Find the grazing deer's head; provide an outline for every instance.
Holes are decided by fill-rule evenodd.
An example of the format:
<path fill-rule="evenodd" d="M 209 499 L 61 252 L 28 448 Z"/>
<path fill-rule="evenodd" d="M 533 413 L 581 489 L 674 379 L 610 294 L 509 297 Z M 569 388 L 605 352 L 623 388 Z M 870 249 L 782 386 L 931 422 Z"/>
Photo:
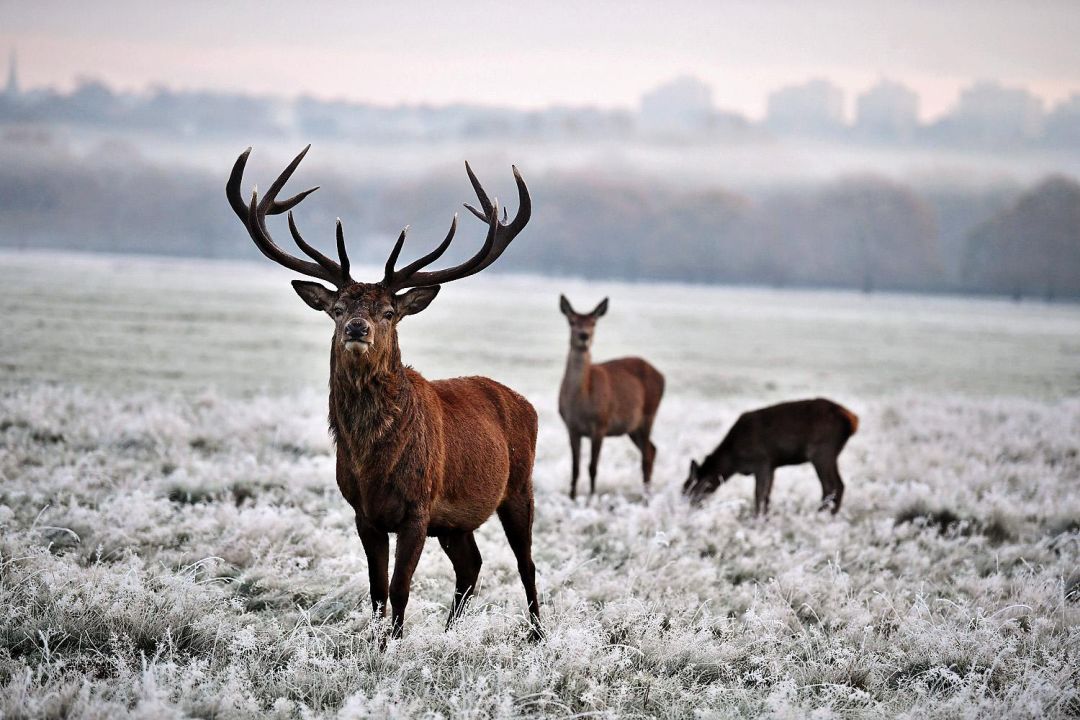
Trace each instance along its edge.
<path fill-rule="evenodd" d="M 291 209 L 317 188 L 312 188 L 280 202 L 277 197 L 309 149 L 310 144 L 284 170 L 260 200 L 256 190 L 247 204 L 241 196 L 240 187 L 250 148 L 240 155 L 235 164 L 226 187 L 227 196 L 234 211 L 244 224 L 259 250 L 270 259 L 288 268 L 331 284 L 333 289 L 317 282 L 295 280 L 292 284 L 298 295 L 312 308 L 327 313 L 335 322 L 333 352 L 338 356 L 373 365 L 389 359 L 397 350 L 396 325 L 403 317 L 422 312 L 436 296 L 442 284 L 478 273 L 496 260 L 530 219 L 531 203 L 528 191 L 517 169 L 513 169 L 519 196 L 519 209 L 513 221 L 498 220 L 498 200 L 491 201 L 466 162 L 466 171 L 478 198 L 480 209 L 464 206 L 489 226 L 484 246 L 472 257 L 453 267 L 435 271 L 422 270 L 442 256 L 453 240 L 457 227 L 456 213 L 443 243 L 426 255 L 399 269 L 395 268 L 409 227 L 402 230 L 386 263 L 383 278 L 375 283 L 356 282 L 350 275 L 350 267 L 340 218 L 336 230 L 338 261 L 331 259 L 304 241 L 296 226 Z M 266 216 L 288 212 L 288 225 L 296 245 L 315 262 L 294 257 L 280 248 L 271 237 L 265 222 Z"/>
<path fill-rule="evenodd" d="M 717 463 L 713 463 L 713 467 L 706 469 L 705 465 L 709 465 L 708 459 L 704 465 L 699 465 L 695 460 L 691 460 L 689 474 L 682 488 L 683 495 L 689 497 L 693 503 L 699 502 L 706 496 L 713 493 L 727 478 L 726 474 L 722 473 Z"/>
<path fill-rule="evenodd" d="M 585 352 L 589 349 L 594 336 L 596 321 L 606 313 L 608 306 L 608 299 L 604 298 L 590 313 L 584 314 L 577 313 L 564 295 L 560 295 L 560 310 L 567 318 L 570 328 L 570 344 L 572 349 Z"/>

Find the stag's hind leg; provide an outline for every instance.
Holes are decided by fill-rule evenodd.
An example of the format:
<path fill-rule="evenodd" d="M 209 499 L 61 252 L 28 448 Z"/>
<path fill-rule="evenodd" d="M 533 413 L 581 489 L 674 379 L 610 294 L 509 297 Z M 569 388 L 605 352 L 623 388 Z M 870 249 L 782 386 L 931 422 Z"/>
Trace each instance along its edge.
<path fill-rule="evenodd" d="M 476 544 L 473 532 L 456 532 L 439 537 L 440 545 L 453 564 L 456 576 L 456 584 L 454 597 L 447 622 L 447 629 L 461 613 L 466 603 L 473 593 L 482 564 L 482 558 Z"/>
<path fill-rule="evenodd" d="M 519 495 L 510 497 L 496 510 L 502 524 L 508 541 L 515 555 L 519 572 L 525 591 L 532 623 L 531 636 L 534 640 L 540 638 L 541 634 L 539 607 L 535 583 L 535 567 L 531 554 L 532 528 L 534 508 L 531 490 L 527 493 L 523 492 Z"/>

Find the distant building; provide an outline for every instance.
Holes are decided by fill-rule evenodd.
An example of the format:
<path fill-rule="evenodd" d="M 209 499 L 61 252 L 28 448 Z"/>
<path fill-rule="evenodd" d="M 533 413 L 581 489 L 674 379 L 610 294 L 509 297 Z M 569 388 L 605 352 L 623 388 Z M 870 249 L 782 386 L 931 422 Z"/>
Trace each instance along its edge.
<path fill-rule="evenodd" d="M 939 132 L 947 139 L 970 144 L 995 145 L 1028 141 L 1040 136 L 1043 128 L 1044 116 L 1042 101 L 1024 88 L 1008 88 L 995 81 L 985 81 L 974 84 L 962 91 L 955 109 L 939 123 Z"/>
<path fill-rule="evenodd" d="M 17 69 L 17 56 L 15 50 L 12 50 L 10 54 L 7 83 L 4 92 L 5 96 L 11 99 L 18 98 L 20 91 Z"/>
<path fill-rule="evenodd" d="M 817 79 L 801 85 L 784 87 L 770 94 L 768 98 L 766 124 L 772 130 L 786 134 L 813 135 L 830 135 L 842 130 L 844 124 L 843 111 L 843 93 L 841 89 L 825 80 Z"/>
<path fill-rule="evenodd" d="M 646 133 L 682 135 L 700 133 L 709 127 L 713 114 L 712 90 L 708 85 L 693 77 L 682 76 L 664 84 L 644 94 L 641 99 L 639 117 L 641 129 Z"/>
<path fill-rule="evenodd" d="M 856 115 L 855 126 L 857 134 L 866 139 L 889 141 L 907 140 L 912 138 L 918 126 L 919 99 L 916 93 L 904 85 L 883 79 L 876 85 L 858 96 L 856 103 Z"/>

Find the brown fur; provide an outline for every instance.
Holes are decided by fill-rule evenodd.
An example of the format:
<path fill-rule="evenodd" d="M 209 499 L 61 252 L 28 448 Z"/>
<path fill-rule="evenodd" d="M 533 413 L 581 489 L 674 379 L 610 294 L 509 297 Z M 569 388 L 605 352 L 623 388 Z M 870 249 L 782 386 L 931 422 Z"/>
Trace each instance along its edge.
<path fill-rule="evenodd" d="M 767 514 L 774 472 L 777 467 L 811 462 L 822 485 L 822 510 L 830 508 L 833 515 L 839 511 L 844 491 L 844 485 L 838 469 L 837 459 L 845 444 L 858 428 L 858 417 L 847 408 L 823 398 L 782 403 L 742 414 L 716 449 L 699 465 L 692 459 L 689 476 L 682 490 L 696 502 L 714 491 L 731 476 L 737 474 L 755 474 L 755 514 Z"/>
<path fill-rule="evenodd" d="M 590 437 L 590 495 L 594 494 L 598 462 L 604 437 L 628 435 L 641 452 L 643 480 L 647 488 L 650 482 L 657 447 L 650 440 L 651 430 L 664 388 L 664 376 L 644 359 L 636 357 L 621 358 L 596 365 L 592 364 L 589 349 L 594 334 L 596 321 L 607 311 L 607 299 L 603 300 L 590 314 L 576 314 L 565 297 L 560 297 L 560 306 L 570 325 L 570 348 L 559 399 L 559 410 L 569 432 L 572 456 L 571 498 L 575 498 L 579 470 L 581 437 Z"/>

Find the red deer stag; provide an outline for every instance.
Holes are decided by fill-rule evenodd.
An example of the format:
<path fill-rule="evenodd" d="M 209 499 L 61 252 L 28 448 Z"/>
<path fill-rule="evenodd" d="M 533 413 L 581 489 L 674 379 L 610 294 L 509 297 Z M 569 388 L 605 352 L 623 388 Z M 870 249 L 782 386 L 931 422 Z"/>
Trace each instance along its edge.
<path fill-rule="evenodd" d="M 835 515 L 840 509 L 844 488 L 837 464 L 838 456 L 848 440 L 858 429 L 858 417 L 843 406 L 823 398 L 787 402 L 742 414 L 715 450 L 700 465 L 691 459 L 689 475 L 682 490 L 695 504 L 734 474 L 755 474 L 755 515 L 762 515 L 768 511 L 774 471 L 778 467 L 811 462 L 824 490 L 820 510 L 829 509 Z"/>
<path fill-rule="evenodd" d="M 531 616 L 533 637 L 539 634 L 539 612 L 531 550 L 531 534 L 534 510 L 532 474 L 538 418 L 533 406 L 518 393 L 483 376 L 430 381 L 402 363 L 396 326 L 404 317 L 423 311 L 435 297 L 443 284 L 478 273 L 494 263 L 531 218 L 531 200 L 523 179 L 514 167 L 520 207 L 512 222 L 499 222 L 497 200 L 491 202 L 467 163 L 466 170 L 483 212 L 469 207 L 489 225 L 485 242 L 475 255 L 459 265 L 436 271 L 421 271 L 447 251 L 457 228 L 456 214 L 444 241 L 428 254 L 399 269 L 395 268 L 408 228 L 402 231 L 386 263 L 384 277 L 376 284 L 353 281 L 340 220 L 336 232 L 338 263 L 318 251 L 301 238 L 290 210 L 315 189 L 281 201 L 276 198 L 309 149 L 300 152 L 260 199 L 256 190 L 245 203 L 240 188 L 250 148 L 238 157 L 227 184 L 227 198 L 262 254 L 287 268 L 334 285 L 334 290 L 316 282 L 293 280 L 294 291 L 312 308 L 327 313 L 335 324 L 330 353 L 329 425 L 336 442 L 338 488 L 354 510 L 356 526 L 367 557 L 372 608 L 376 617 L 385 617 L 388 598 L 392 608 L 391 636 L 400 637 L 413 574 L 428 536 L 436 537 L 455 568 L 456 587 L 447 624 L 455 620 L 473 591 L 482 563 L 473 532 L 496 512 L 516 558 Z M 287 212 L 292 239 L 313 262 L 287 254 L 269 235 L 265 216 Z M 389 533 L 398 534 L 393 574 L 388 581 Z"/>
<path fill-rule="evenodd" d="M 657 447 L 650 440 L 651 430 L 664 389 L 664 376 L 644 359 L 636 357 L 621 358 L 595 365 L 591 363 L 590 350 L 597 320 L 607 312 L 608 302 L 607 297 L 589 314 L 580 314 L 574 311 L 566 297 L 560 295 L 560 308 L 570 325 L 570 348 L 559 397 L 559 412 L 568 429 L 572 456 L 571 499 L 575 498 L 579 470 L 581 437 L 590 437 L 590 496 L 594 494 L 598 462 L 604 436 L 628 435 L 641 452 L 643 480 L 647 491 L 650 481 Z"/>

